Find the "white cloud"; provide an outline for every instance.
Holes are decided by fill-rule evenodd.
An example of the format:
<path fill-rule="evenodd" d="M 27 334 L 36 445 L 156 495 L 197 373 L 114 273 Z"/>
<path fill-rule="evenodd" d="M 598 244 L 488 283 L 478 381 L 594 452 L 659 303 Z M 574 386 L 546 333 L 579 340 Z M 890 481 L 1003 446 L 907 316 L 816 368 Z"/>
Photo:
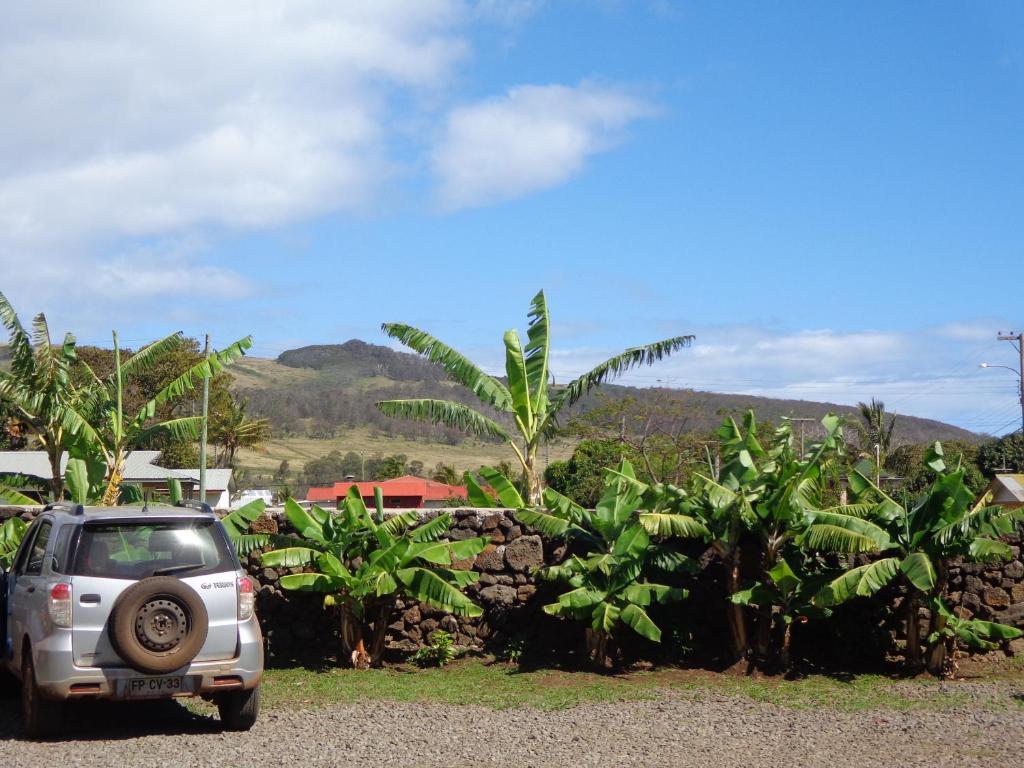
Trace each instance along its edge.
<path fill-rule="evenodd" d="M 77 242 L 94 236 L 159 234 L 195 225 L 266 226 L 325 211 L 358 207 L 388 173 L 381 128 L 388 89 L 427 89 L 443 85 L 467 45 L 454 31 L 462 7 L 452 0 L 358 3 L 307 2 L 207 3 L 190 0 L 170 6 L 157 2 L 97 3 L 70 8 L 64 4 L 32 3 L 8 10 L 0 36 L 0 104 L 5 114 L 0 134 L 0 230 L 14 243 Z"/>
<path fill-rule="evenodd" d="M 189 238 L 193 233 L 267 228 L 332 211 L 364 209 L 396 170 L 388 154 L 388 125 L 396 100 L 443 91 L 469 50 L 464 34 L 472 8 L 461 0 L 376 0 L 372 3 L 338 3 L 325 0 L 209 3 L 187 0 L 171 5 L 148 0 L 71 5 L 43 0 L 6 9 L 0 31 L 0 246 L 0 271 L 40 302 L 86 284 L 103 294 L 123 285 L 125 301 L 144 298 L 187 277 L 195 292 L 232 297 L 252 290 L 228 265 L 214 264 L 208 252 L 186 252 L 159 241 Z M 156 239 L 159 254 L 151 259 L 133 253 L 134 246 Z"/>
<path fill-rule="evenodd" d="M 443 133 L 433 154 L 433 167 L 440 181 L 439 199 L 443 208 L 450 210 L 511 199 L 560 184 L 580 173 L 589 157 L 613 147 L 631 122 L 654 113 L 650 105 L 619 89 L 584 83 L 575 87 L 556 85 L 527 85 L 514 88 L 501 97 L 456 108 L 450 113 Z"/>

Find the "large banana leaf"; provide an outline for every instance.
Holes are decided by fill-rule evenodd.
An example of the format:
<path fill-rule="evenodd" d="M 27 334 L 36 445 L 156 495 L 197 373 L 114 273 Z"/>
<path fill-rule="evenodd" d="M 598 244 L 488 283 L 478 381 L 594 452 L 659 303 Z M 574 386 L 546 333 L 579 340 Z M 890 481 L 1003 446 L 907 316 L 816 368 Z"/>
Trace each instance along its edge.
<path fill-rule="evenodd" d="M 234 541 L 248 530 L 250 524 L 261 518 L 266 508 L 265 502 L 261 499 L 257 499 L 234 510 L 220 519 L 230 538 Z"/>
<path fill-rule="evenodd" d="M 824 587 L 813 599 L 814 604 L 823 607 L 828 607 L 838 605 L 858 596 L 870 596 L 892 582 L 899 570 L 899 558 L 889 557 L 847 571 Z"/>
<path fill-rule="evenodd" d="M 531 394 L 527 377 L 526 364 L 518 333 L 513 329 L 505 332 L 503 339 L 505 347 L 506 365 L 506 374 L 512 399 L 512 406 L 521 432 L 528 433 L 533 432 L 534 418 Z"/>
<path fill-rule="evenodd" d="M 470 472 L 467 470 L 464 474 L 464 483 L 467 489 L 468 502 L 471 506 L 479 508 L 494 508 L 498 506 L 496 500 L 485 491 Z"/>
<path fill-rule="evenodd" d="M 450 529 L 452 522 L 450 514 L 444 513 L 439 515 L 435 518 L 417 527 L 410 532 L 410 537 L 413 542 L 424 542 L 435 541 L 441 538 Z M 418 517 L 416 512 L 411 513 Z"/>
<path fill-rule="evenodd" d="M 21 493 L 15 489 L 0 482 L 0 502 L 8 504 L 19 505 L 33 505 L 38 504 L 36 500 Z"/>
<path fill-rule="evenodd" d="M 245 355 L 246 351 L 253 346 L 253 336 L 247 336 L 231 344 L 223 349 L 212 353 L 191 367 L 187 371 L 171 382 L 155 395 L 151 402 L 157 405 L 177 399 L 187 392 L 195 390 L 196 382 L 215 376 L 236 360 Z M 125 365 L 130 364 L 130 360 Z"/>
<path fill-rule="evenodd" d="M 811 550 L 852 554 L 883 551 L 891 547 L 892 542 L 887 532 L 872 522 L 858 517 L 828 512 L 814 512 L 809 515 L 811 523 L 801 537 L 802 544 Z"/>
<path fill-rule="evenodd" d="M 529 509 L 520 509 L 516 511 L 516 516 L 519 521 L 549 538 L 557 538 L 563 536 L 573 524 L 568 520 L 563 518 Z"/>
<path fill-rule="evenodd" d="M 574 404 L 591 390 L 637 366 L 650 365 L 667 357 L 674 352 L 691 345 L 695 337 L 690 334 L 671 338 L 651 344 L 631 348 L 605 361 L 586 373 L 576 378 L 561 390 L 553 402 L 551 412 L 556 413 Z"/>
<path fill-rule="evenodd" d="M 21 543 L 28 526 L 24 521 L 17 517 L 9 517 L 0 527 L 0 569 L 5 569 L 11 566 L 16 552 Z"/>
<path fill-rule="evenodd" d="M 548 372 L 550 323 L 545 294 L 542 289 L 532 299 L 529 313 L 528 341 L 525 351 L 525 365 L 529 390 L 532 396 L 532 410 L 539 417 L 547 412 L 548 404 Z"/>
<path fill-rule="evenodd" d="M 321 544 L 325 543 L 322 525 L 292 499 L 288 499 L 285 504 L 285 514 L 291 524 L 302 537 Z"/>
<path fill-rule="evenodd" d="M 483 437 L 494 437 L 508 441 L 512 440 L 506 430 L 500 426 L 496 422 L 471 408 L 460 403 L 433 399 L 387 400 L 377 403 L 378 409 L 386 415 L 444 425 L 459 430 Z"/>
<path fill-rule="evenodd" d="M 976 538 L 971 541 L 969 545 L 968 552 L 970 559 L 979 562 L 998 562 L 1010 559 L 1012 558 L 1012 551 L 1010 546 L 1004 542 L 993 539 L 981 538 Z"/>
<path fill-rule="evenodd" d="M 654 623 L 640 606 L 635 604 L 630 604 L 621 610 L 619 617 L 620 620 L 640 635 L 645 638 L 654 642 L 660 642 L 661 638 L 661 631 Z"/>
<path fill-rule="evenodd" d="M 342 585 L 340 581 L 322 573 L 305 573 L 301 574 L 291 574 L 281 577 L 279 583 L 284 589 L 300 591 L 309 591 L 329 594 L 337 592 Z"/>
<path fill-rule="evenodd" d="M 397 570 L 394 577 L 405 586 L 410 595 L 421 601 L 449 611 L 457 615 L 476 617 L 482 615 L 482 610 L 460 591 L 431 570 L 417 567 Z"/>
<path fill-rule="evenodd" d="M 482 467 L 478 470 L 480 475 L 491 487 L 495 492 L 498 501 L 506 508 L 517 509 L 527 506 L 516 488 L 500 471 L 490 467 Z"/>
<path fill-rule="evenodd" d="M 184 337 L 181 331 L 177 331 L 157 341 L 148 344 L 122 363 L 120 369 L 123 380 L 127 380 L 132 375 L 152 370 L 157 365 L 165 358 L 167 354 L 181 346 L 184 341 Z M 118 374 L 115 370 L 109 380 L 113 387 L 113 377 Z"/>
<path fill-rule="evenodd" d="M 676 536 L 684 538 L 704 538 L 710 536 L 710 532 L 705 525 L 693 517 L 685 515 L 668 513 L 641 513 L 638 518 L 641 524 L 649 534 L 663 537 Z"/>
<path fill-rule="evenodd" d="M 642 556 L 646 551 L 650 543 L 649 535 L 642 525 L 637 524 L 627 527 L 616 540 L 611 553 L 618 557 L 638 558 Z"/>
<path fill-rule="evenodd" d="M 260 559 L 264 566 L 286 568 L 303 567 L 311 565 L 315 562 L 321 551 L 313 548 L 297 546 L 299 547 L 289 547 L 264 553 Z"/>
<path fill-rule="evenodd" d="M 908 580 L 918 589 L 927 593 L 936 585 L 936 575 L 934 567 L 928 555 L 923 552 L 913 552 L 901 561 L 899 567 Z"/>
<path fill-rule="evenodd" d="M 512 398 L 507 388 L 496 379 L 486 374 L 464 356 L 426 332 L 404 324 L 396 323 L 386 323 L 381 326 L 384 333 L 419 353 L 434 363 L 441 365 L 452 379 L 471 390 L 484 402 L 500 411 L 512 412 Z"/>

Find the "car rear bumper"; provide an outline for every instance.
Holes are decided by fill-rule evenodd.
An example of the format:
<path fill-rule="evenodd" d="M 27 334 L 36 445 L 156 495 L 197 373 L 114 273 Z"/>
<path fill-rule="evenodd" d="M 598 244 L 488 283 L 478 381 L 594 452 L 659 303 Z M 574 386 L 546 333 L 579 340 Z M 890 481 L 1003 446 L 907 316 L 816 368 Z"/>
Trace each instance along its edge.
<path fill-rule="evenodd" d="M 257 619 L 253 618 L 239 624 L 239 643 L 236 657 L 232 659 L 196 662 L 162 676 L 146 675 L 128 667 L 81 667 L 74 663 L 69 634 L 54 635 L 32 647 L 38 687 L 42 695 L 51 699 L 67 699 L 90 698 L 113 699 L 126 698 L 124 680 L 157 677 L 184 677 L 185 686 L 182 691 L 157 694 L 156 698 L 208 695 L 231 690 L 252 689 L 260 683 L 263 670 L 263 648 L 262 637 Z"/>

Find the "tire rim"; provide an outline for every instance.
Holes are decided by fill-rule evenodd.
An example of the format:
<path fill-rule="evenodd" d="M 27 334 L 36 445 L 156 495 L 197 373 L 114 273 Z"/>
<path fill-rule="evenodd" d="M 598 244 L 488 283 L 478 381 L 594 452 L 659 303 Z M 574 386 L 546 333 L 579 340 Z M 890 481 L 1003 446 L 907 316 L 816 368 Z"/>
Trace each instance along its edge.
<path fill-rule="evenodd" d="M 164 653 L 174 650 L 184 641 L 189 632 L 189 616 L 185 607 L 175 600 L 164 597 L 149 599 L 138 610 L 134 625 L 136 637 L 142 647 L 153 653 Z"/>

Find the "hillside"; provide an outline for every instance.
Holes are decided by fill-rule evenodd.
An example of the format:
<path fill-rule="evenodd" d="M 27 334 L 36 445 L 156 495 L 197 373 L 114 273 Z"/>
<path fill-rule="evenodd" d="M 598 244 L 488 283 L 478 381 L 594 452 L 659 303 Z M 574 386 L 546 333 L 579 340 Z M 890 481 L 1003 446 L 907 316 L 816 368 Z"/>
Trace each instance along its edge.
<path fill-rule="evenodd" d="M 247 357 L 232 368 L 234 391 L 248 399 L 250 413 L 270 418 L 276 435 L 264 454 L 243 453 L 243 464 L 263 474 L 285 459 L 295 468 L 332 450 L 377 454 L 403 453 L 430 466 L 441 460 L 463 469 L 508 457 L 502 445 L 468 438 L 455 430 L 391 419 L 380 414 L 373 404 L 382 399 L 428 397 L 454 399 L 477 406 L 474 396 L 446 378 L 442 370 L 414 355 L 352 339 L 344 344 L 310 346 L 284 352 L 275 360 Z M 649 389 L 610 385 L 578 403 L 569 418 L 618 398 L 631 397 L 641 402 L 671 403 L 685 414 L 686 431 L 714 430 L 727 414 L 739 414 L 753 407 L 761 420 L 777 421 L 785 416 L 819 419 L 830 411 L 855 417 L 855 408 L 831 403 L 684 390 Z M 898 443 L 956 439 L 974 441 L 980 436 L 943 422 L 899 415 L 895 436 Z M 560 440 L 550 448 L 551 459 L 562 458 L 571 452 L 572 440 Z M 809 436 L 814 433 L 814 424 L 807 426 Z"/>

